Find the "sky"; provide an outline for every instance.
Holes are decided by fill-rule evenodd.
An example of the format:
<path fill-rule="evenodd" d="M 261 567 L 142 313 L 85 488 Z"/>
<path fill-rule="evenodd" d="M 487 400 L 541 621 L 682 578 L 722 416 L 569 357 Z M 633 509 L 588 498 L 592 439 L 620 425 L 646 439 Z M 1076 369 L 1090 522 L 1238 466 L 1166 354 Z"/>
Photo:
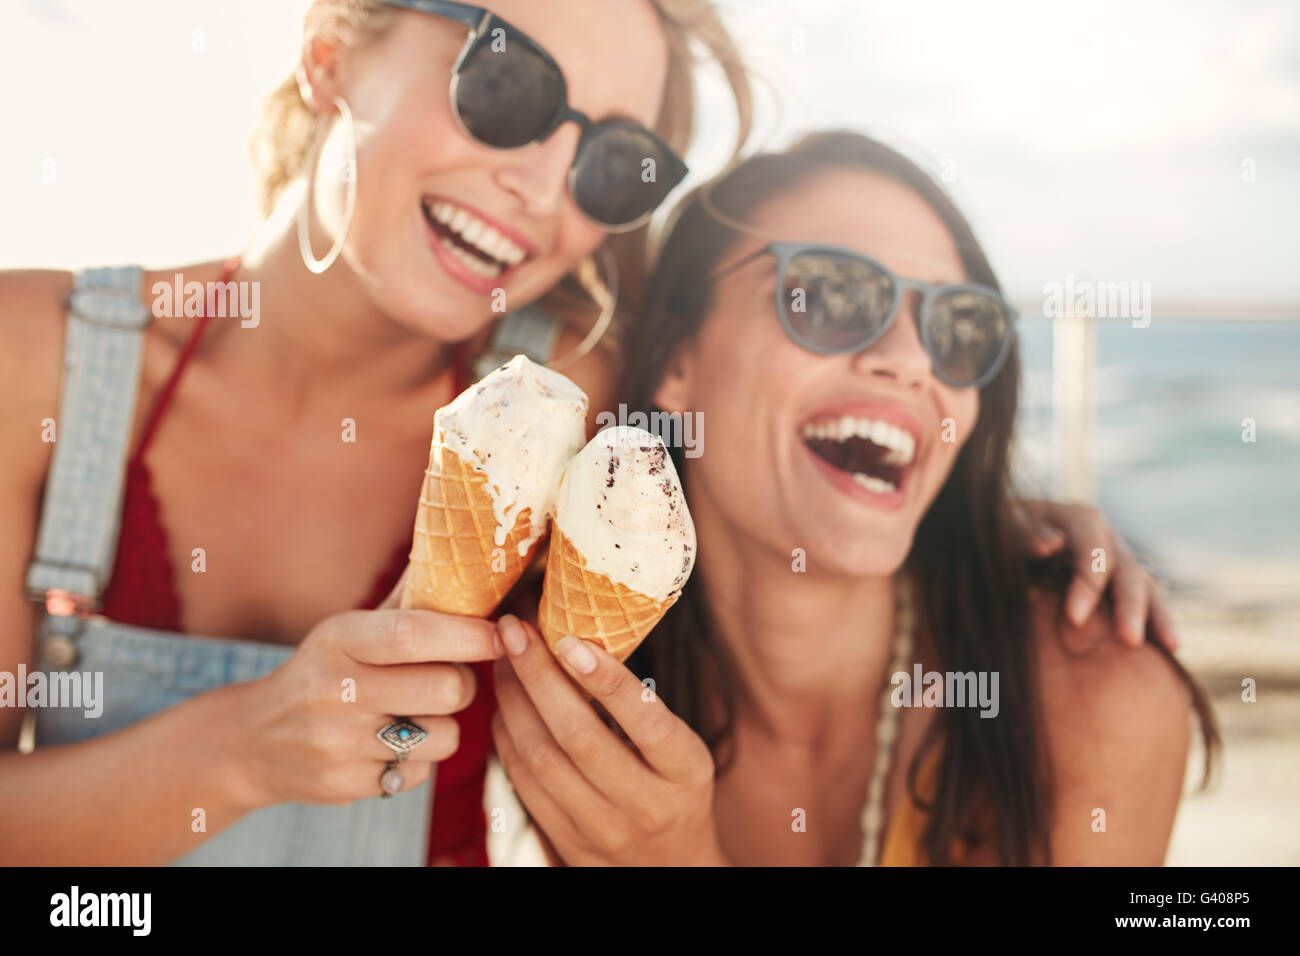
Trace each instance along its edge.
<path fill-rule="evenodd" d="M 1258 305 L 1279 303 L 1300 317 L 1300 3 L 1290 0 L 1100 0 L 1084 3 L 940 0 L 723 0 L 760 87 L 759 146 L 778 147 L 803 130 L 830 126 L 860 129 L 901 147 L 941 177 L 972 221 L 1005 285 L 1021 300 L 1041 297 L 1042 284 L 1066 278 L 1151 282 L 1156 306 L 1188 303 L 1247 314 Z M 305 0 L 6 0 L 0 8 L 0 117 L 5 145 L 0 151 L 0 268 L 137 262 L 158 267 L 225 255 L 245 244 L 258 223 L 247 146 L 262 98 L 287 74 L 295 58 Z M 728 149 L 726 100 L 715 80 L 700 92 L 708 135 L 688 159 L 699 173 L 717 169 Z"/>

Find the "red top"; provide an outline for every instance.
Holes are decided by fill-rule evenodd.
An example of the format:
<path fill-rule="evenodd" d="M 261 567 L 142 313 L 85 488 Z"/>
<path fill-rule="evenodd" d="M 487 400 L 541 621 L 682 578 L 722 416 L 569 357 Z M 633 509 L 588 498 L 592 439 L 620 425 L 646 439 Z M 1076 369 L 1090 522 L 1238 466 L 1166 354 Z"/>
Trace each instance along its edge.
<path fill-rule="evenodd" d="M 195 351 L 210 318 L 205 315 L 198 322 L 175 367 L 152 408 L 139 445 L 127 464 L 120 533 L 113 573 L 102 598 L 102 614 L 118 623 L 181 633 L 181 611 L 165 531 L 144 458 L 184 370 Z M 472 664 L 478 683 L 476 697 L 467 709 L 455 715 L 461 733 L 458 752 L 438 765 L 434 793 L 435 813 L 432 818 L 428 864 L 488 866 L 483 791 L 487 757 L 491 749 L 490 721 L 496 707 L 491 661 Z M 395 587 L 408 560 L 409 538 L 397 544 L 388 566 L 378 575 L 362 609 L 375 609 Z M 470 385 L 465 351 L 458 347 L 454 352 L 455 395 Z M 220 281 L 229 282 L 238 262 L 227 262 Z"/>

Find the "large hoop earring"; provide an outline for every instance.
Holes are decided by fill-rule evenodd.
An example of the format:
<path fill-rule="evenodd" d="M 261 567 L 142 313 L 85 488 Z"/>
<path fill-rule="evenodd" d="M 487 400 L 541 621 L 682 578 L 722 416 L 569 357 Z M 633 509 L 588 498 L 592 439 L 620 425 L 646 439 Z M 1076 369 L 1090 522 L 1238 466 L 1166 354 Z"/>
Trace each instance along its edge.
<path fill-rule="evenodd" d="M 305 197 L 298 207 L 297 226 L 300 254 L 307 269 L 314 274 L 322 274 L 334 264 L 341 252 L 351 227 L 355 211 L 357 184 L 357 142 L 355 124 L 347 103 L 340 96 L 334 96 L 334 102 L 342 119 L 346 121 L 349 130 L 350 150 L 349 170 L 351 174 L 347 179 L 347 193 L 345 202 L 344 221 L 332 247 L 323 259 L 316 259 L 311 248 L 309 217 L 313 197 L 314 167 L 308 175 Z M 313 153 L 319 154 L 319 145 Z"/>
<path fill-rule="evenodd" d="M 580 263 L 576 271 L 577 278 L 594 301 L 601 306 L 602 312 L 586 337 L 572 352 L 547 364 L 550 369 L 559 371 L 589 354 L 609 330 L 616 312 L 619 289 L 619 275 L 616 260 L 606 247 L 602 246 L 599 252 L 604 267 L 605 277 L 601 277 L 594 258 L 589 258 Z"/>

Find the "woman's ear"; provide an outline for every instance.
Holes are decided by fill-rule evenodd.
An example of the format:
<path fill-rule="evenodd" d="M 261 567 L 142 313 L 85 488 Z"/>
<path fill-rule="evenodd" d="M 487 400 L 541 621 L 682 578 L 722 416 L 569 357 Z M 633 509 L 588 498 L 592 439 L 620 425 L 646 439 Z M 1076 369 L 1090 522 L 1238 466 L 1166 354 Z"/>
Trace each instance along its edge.
<path fill-rule="evenodd" d="M 340 45 L 337 39 L 319 34 L 306 34 L 304 39 L 301 57 L 295 72 L 302 99 L 315 113 L 325 115 L 335 112 L 334 98 L 339 94 L 338 65 Z"/>
<path fill-rule="evenodd" d="M 684 413 L 691 410 L 691 392 L 692 372 L 694 363 L 687 347 L 679 346 L 668 363 L 653 398 L 656 407 L 668 413 Z"/>

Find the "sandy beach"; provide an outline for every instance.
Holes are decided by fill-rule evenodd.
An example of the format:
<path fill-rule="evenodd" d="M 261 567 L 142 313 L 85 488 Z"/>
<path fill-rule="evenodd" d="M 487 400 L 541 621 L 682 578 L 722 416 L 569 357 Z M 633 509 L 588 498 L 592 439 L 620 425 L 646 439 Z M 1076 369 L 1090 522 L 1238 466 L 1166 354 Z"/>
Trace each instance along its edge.
<path fill-rule="evenodd" d="M 1300 600 L 1281 601 L 1277 591 L 1265 588 L 1257 575 L 1244 575 L 1232 605 L 1186 596 L 1176 599 L 1175 610 L 1184 642 L 1179 656 L 1210 694 L 1223 738 L 1222 761 L 1207 791 L 1198 792 L 1203 756 L 1199 746 L 1192 749 L 1187 772 L 1188 795 L 1179 811 L 1166 864 L 1170 865 L 1300 865 L 1300 829 L 1294 817 L 1300 805 L 1300 615 Z M 1242 701 L 1242 680 L 1249 677 L 1256 681 L 1256 700 L 1252 704 Z M 1275 582 L 1294 587 L 1295 579 Z"/>

